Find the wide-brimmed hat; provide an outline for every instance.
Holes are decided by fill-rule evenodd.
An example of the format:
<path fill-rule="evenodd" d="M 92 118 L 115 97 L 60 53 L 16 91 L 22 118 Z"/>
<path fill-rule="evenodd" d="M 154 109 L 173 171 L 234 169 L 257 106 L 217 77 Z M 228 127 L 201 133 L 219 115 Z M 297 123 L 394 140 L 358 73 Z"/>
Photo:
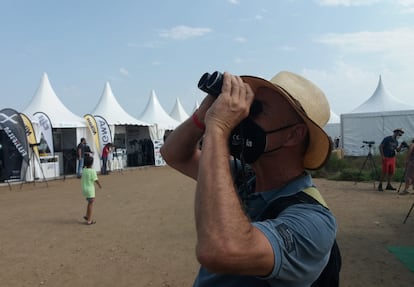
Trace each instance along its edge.
<path fill-rule="evenodd" d="M 398 128 L 396 129 L 392 132 L 397 133 L 398 132 L 399 133 L 404 134 L 404 132 L 402 128 Z"/>
<path fill-rule="evenodd" d="M 276 91 L 287 99 L 288 101 L 303 119 L 309 130 L 309 144 L 305 154 L 303 163 L 305 168 L 312 170 L 320 168 L 326 161 L 329 157 L 331 150 L 331 143 L 328 136 L 323 129 L 330 117 L 330 109 L 329 104 L 323 92 L 314 84 L 308 80 L 296 74 L 286 71 L 282 71 L 273 77 L 270 81 L 254 76 L 241 76 L 244 82 L 249 83 L 254 93 L 259 88 L 266 87 Z"/>

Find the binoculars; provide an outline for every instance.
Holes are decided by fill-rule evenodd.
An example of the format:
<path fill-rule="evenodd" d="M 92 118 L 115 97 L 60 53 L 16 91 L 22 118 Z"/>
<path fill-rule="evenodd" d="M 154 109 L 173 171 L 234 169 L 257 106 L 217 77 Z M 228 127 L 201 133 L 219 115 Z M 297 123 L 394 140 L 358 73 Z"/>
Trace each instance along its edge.
<path fill-rule="evenodd" d="M 223 73 L 219 72 L 220 71 L 216 71 L 211 74 L 207 72 L 203 74 L 198 83 L 198 88 L 207 93 L 215 97 L 217 97 L 220 95 L 223 83 Z M 256 115 L 262 111 L 262 104 L 258 101 L 254 100 L 250 108 L 250 116 L 252 116 Z"/>
<path fill-rule="evenodd" d="M 198 88 L 207 93 L 213 96 L 218 97 L 221 92 L 222 87 L 223 83 L 223 74 L 220 72 L 216 71 L 212 74 L 208 73 L 204 73 L 200 79 L 198 83 Z"/>

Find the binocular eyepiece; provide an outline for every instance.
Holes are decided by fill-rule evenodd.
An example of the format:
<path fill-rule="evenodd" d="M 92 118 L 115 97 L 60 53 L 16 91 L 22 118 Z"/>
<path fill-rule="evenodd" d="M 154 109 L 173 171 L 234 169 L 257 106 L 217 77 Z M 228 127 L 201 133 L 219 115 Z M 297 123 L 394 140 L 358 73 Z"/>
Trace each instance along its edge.
<path fill-rule="evenodd" d="M 198 88 L 207 93 L 215 97 L 219 96 L 221 92 L 223 83 L 223 73 L 219 72 L 220 71 L 216 71 L 211 74 L 207 72 L 203 74 L 198 83 Z M 250 108 L 250 113 L 248 113 L 252 116 L 259 114 L 262 110 L 262 104 L 258 101 L 254 100 Z"/>
<path fill-rule="evenodd" d="M 223 75 L 220 71 L 216 71 L 212 74 L 208 73 L 203 74 L 198 83 L 198 88 L 207 93 L 213 96 L 218 97 L 221 92 L 222 87 L 223 83 Z"/>

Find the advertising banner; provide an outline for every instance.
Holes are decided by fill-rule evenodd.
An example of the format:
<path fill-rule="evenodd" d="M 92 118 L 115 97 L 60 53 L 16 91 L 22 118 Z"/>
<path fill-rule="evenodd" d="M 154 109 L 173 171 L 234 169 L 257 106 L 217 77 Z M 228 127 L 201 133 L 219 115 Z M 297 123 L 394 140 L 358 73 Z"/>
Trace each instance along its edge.
<path fill-rule="evenodd" d="M 99 157 L 101 157 L 102 151 L 103 146 L 101 146 L 99 138 L 98 129 L 96 121 L 93 115 L 87 114 L 83 116 L 89 129 L 93 137 L 95 145 L 98 151 Z"/>
<path fill-rule="evenodd" d="M 29 160 L 28 145 L 25 129 L 24 125 L 23 120 L 18 112 L 9 108 L 0 110 L 0 127 L 4 132 L 7 136 L 14 147 L 18 152 L 21 156 L 21 159 L 17 159 L 14 155 L 10 149 L 10 154 L 6 157 L 11 160 L 14 158 L 14 162 L 18 163 L 17 165 L 11 162 L 6 165 L 7 171 L 6 170 L 9 179 L 22 179 L 22 176 L 25 175 Z M 13 166 L 12 170 L 9 169 Z"/>
<path fill-rule="evenodd" d="M 39 122 L 39 129 L 41 136 L 45 141 L 52 156 L 54 155 L 53 136 L 52 130 L 52 126 L 51 122 L 49 118 L 45 113 L 41 112 L 37 112 L 33 114 L 34 119 Z"/>
<path fill-rule="evenodd" d="M 36 136 L 34 130 L 33 125 L 31 121 L 24 113 L 20 113 L 20 115 L 23 121 L 25 128 L 25 130 L 29 146 L 30 147 L 32 148 L 37 157 L 39 157 L 39 153 L 38 144 L 39 144 L 36 139 Z"/>
<path fill-rule="evenodd" d="M 100 145 L 102 150 L 107 143 L 111 143 L 112 141 L 112 137 L 110 128 L 107 122 L 103 117 L 98 115 L 94 115 L 95 121 L 96 121 L 99 139 Z"/>

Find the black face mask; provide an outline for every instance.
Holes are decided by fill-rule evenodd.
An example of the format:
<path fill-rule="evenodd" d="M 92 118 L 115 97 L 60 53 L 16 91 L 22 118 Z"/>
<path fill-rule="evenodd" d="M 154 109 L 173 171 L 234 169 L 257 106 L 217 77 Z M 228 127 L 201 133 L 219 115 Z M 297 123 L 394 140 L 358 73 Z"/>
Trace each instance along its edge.
<path fill-rule="evenodd" d="M 269 131 L 265 131 L 251 119 L 247 118 L 240 123 L 232 132 L 229 139 L 230 151 L 231 155 L 238 159 L 243 160 L 248 164 L 254 163 L 260 156 L 261 154 L 266 153 L 273 152 L 283 147 L 281 146 L 268 151 L 265 151 L 267 143 L 267 134 L 275 133 L 279 131 L 293 126 L 297 124 L 296 123 L 289 125 L 273 130 Z"/>

